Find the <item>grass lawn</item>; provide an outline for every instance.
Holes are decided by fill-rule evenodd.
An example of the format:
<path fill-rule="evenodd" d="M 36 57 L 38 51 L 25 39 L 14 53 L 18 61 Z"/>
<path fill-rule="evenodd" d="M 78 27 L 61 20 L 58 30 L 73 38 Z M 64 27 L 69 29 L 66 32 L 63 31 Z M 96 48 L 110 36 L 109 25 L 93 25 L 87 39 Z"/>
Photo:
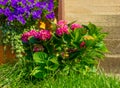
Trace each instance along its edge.
<path fill-rule="evenodd" d="M 63 75 L 57 75 L 57 76 L 53 78 L 54 77 L 50 77 L 46 79 L 42 80 L 38 80 L 30 81 L 32 80 L 19 79 L 21 75 L 22 75 L 24 74 L 19 74 L 19 72 L 17 70 L 12 72 L 13 67 L 8 65 L 3 65 L 5 66 L 0 66 L 0 88 L 120 88 L 120 80 L 117 78 L 113 76 L 106 76 L 106 75 L 102 73 L 96 74 L 90 73 L 92 74 L 82 75 L 84 74 L 71 73 L 71 74 L 67 76 Z M 17 75 L 18 74 L 20 75 Z"/>

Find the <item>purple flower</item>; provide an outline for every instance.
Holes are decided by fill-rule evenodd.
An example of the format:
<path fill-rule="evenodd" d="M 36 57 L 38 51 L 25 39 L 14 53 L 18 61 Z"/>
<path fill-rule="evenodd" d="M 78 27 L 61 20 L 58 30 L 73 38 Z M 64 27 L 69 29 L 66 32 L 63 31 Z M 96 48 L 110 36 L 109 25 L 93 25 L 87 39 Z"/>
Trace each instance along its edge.
<path fill-rule="evenodd" d="M 46 15 L 47 20 L 48 19 L 54 19 L 55 15 L 54 12 L 52 12 Z"/>
<path fill-rule="evenodd" d="M 8 7 L 6 8 L 5 9 L 4 13 L 5 15 L 6 16 L 10 16 L 12 13 Z"/>
<path fill-rule="evenodd" d="M 32 15 L 34 19 L 42 18 L 41 17 L 42 11 L 41 10 L 37 10 L 33 12 L 32 11 Z"/>
<path fill-rule="evenodd" d="M 0 14 L 3 14 L 3 9 L 0 9 Z"/>
<path fill-rule="evenodd" d="M 55 18 L 54 17 L 53 8 L 54 10 L 54 4 L 53 0 L 0 0 L 0 6 L 1 4 L 4 9 L 0 8 L 0 16 L 1 14 L 5 15 L 8 20 L 8 21 L 12 21 L 16 20 L 22 23 L 23 24 L 27 23 L 26 22 L 26 18 L 29 18 L 31 15 L 33 19 L 40 19 L 43 12 L 43 10 L 49 11 L 46 13 L 49 13 L 47 16 L 45 12 L 46 18 L 51 19 Z"/>
<path fill-rule="evenodd" d="M 27 1 L 25 0 L 23 0 L 21 1 L 23 5 L 26 5 L 27 3 Z"/>
<path fill-rule="evenodd" d="M 36 38 L 37 38 L 44 41 L 49 40 L 52 36 L 50 31 L 48 30 L 40 30 L 37 34 Z"/>
<path fill-rule="evenodd" d="M 24 8 L 20 7 L 19 7 L 15 9 L 18 15 L 19 14 L 24 14 L 25 10 Z"/>
<path fill-rule="evenodd" d="M 49 0 L 47 9 L 50 13 L 53 9 L 54 7 L 54 1 L 53 0 Z"/>
<path fill-rule="evenodd" d="M 34 0 L 28 0 L 29 2 L 34 3 Z"/>
<path fill-rule="evenodd" d="M 12 21 L 16 18 L 15 17 L 14 15 L 10 15 L 9 17 L 8 15 L 8 19 L 7 17 L 8 21 L 12 22 L 10 21 Z"/>
<path fill-rule="evenodd" d="M 11 2 L 10 2 L 12 7 L 17 7 L 18 5 L 17 6 L 18 1 L 16 0 L 11 0 Z"/>
<path fill-rule="evenodd" d="M 26 22 L 23 16 L 21 15 L 20 14 L 17 18 L 17 20 L 23 24 L 27 23 Z"/>
<path fill-rule="evenodd" d="M 6 5 L 8 1 L 9 0 L 3 0 L 1 1 L 0 2 L 1 5 Z"/>
<path fill-rule="evenodd" d="M 46 3 L 41 2 L 37 2 L 35 5 L 35 6 L 40 8 L 43 9 L 44 7 L 42 6 L 46 6 Z"/>

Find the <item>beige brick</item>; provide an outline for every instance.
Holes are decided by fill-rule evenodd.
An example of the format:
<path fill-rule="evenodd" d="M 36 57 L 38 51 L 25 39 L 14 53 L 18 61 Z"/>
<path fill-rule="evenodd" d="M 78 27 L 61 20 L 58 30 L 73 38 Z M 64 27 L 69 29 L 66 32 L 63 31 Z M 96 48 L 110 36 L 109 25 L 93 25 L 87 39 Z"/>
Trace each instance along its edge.
<path fill-rule="evenodd" d="M 112 55 L 105 58 L 105 59 L 100 62 L 100 66 L 103 70 L 104 69 L 105 72 L 110 73 L 114 73 L 119 74 L 120 72 L 120 56 L 116 55 Z"/>

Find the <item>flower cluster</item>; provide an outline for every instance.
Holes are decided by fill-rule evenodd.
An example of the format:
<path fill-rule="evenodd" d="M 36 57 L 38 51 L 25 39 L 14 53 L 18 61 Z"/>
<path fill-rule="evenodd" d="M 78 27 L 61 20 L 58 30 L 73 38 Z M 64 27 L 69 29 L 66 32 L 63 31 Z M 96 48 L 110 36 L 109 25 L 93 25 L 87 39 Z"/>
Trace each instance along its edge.
<path fill-rule="evenodd" d="M 50 39 L 51 37 L 52 36 L 50 31 L 48 30 L 43 30 L 39 31 L 36 35 L 36 39 L 37 37 L 40 41 L 41 40 L 45 41 Z"/>
<path fill-rule="evenodd" d="M 27 32 L 23 33 L 25 34 L 22 34 L 21 40 L 22 38 L 22 41 L 26 43 L 27 41 L 28 43 L 28 39 L 31 37 L 35 37 L 37 33 L 35 30 L 31 30 Z"/>
<path fill-rule="evenodd" d="M 33 37 L 37 39 L 45 41 L 50 39 L 52 35 L 51 34 L 49 30 L 41 30 L 38 32 L 34 30 L 30 30 L 30 31 L 23 33 L 21 38 L 24 43 L 27 43 L 30 37 Z"/>
<path fill-rule="evenodd" d="M 45 1 L 41 0 L 43 1 L 39 0 L 4 0 L 0 1 L 0 15 L 2 14 L 6 16 L 8 21 L 10 21 L 17 20 L 23 24 L 27 23 L 26 22 L 26 19 L 30 17 L 31 15 L 33 19 L 37 19 L 41 18 L 41 16 L 44 10 L 48 11 L 45 16 L 46 16 L 47 19 L 53 19 L 54 17 L 55 16 L 53 11 L 54 7 L 54 0 L 43 0 Z"/>
<path fill-rule="evenodd" d="M 64 34 L 69 34 L 69 32 L 68 28 L 69 30 L 68 23 L 66 20 L 61 20 L 57 23 L 58 29 L 56 31 L 56 35 L 61 36 Z M 82 28 L 83 27 L 79 24 L 73 23 L 70 28 L 72 30 L 74 30 L 78 28 Z"/>
<path fill-rule="evenodd" d="M 75 23 L 71 25 L 71 30 L 74 30 L 78 28 L 82 28 L 82 26 L 76 23 Z"/>
<path fill-rule="evenodd" d="M 29 30 L 31 31 L 25 32 L 22 36 L 22 38 L 21 38 L 23 42 L 28 42 L 28 39 L 31 37 L 33 37 L 37 39 L 45 41 L 50 39 L 52 36 L 51 32 L 49 30 L 45 30 L 43 29 L 38 32 L 34 30 Z M 64 20 L 60 20 L 59 22 L 58 20 L 57 27 L 56 32 L 55 32 L 57 36 L 62 36 L 64 34 L 69 34 L 70 32 L 69 33 L 69 28 L 67 23 L 68 22 Z M 71 25 L 71 30 L 74 30 L 78 28 L 82 28 L 82 26 L 78 24 L 74 23 Z"/>
<path fill-rule="evenodd" d="M 56 31 L 56 35 L 61 36 L 64 34 L 69 34 L 68 28 L 67 21 L 63 20 L 61 20 L 57 23 L 58 27 Z"/>

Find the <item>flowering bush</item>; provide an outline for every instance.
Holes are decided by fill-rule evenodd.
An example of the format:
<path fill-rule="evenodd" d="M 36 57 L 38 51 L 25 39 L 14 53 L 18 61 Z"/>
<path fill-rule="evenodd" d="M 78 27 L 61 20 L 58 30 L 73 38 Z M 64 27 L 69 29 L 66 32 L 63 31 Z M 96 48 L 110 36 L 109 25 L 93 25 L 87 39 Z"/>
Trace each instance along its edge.
<path fill-rule="evenodd" d="M 30 76 L 33 76 L 37 78 L 43 78 L 53 74 L 53 73 L 60 72 L 58 71 L 64 72 L 69 75 L 69 71 L 72 70 L 78 72 L 91 72 L 97 66 L 98 62 L 98 60 L 103 58 L 104 54 L 103 53 L 107 51 L 107 50 L 103 41 L 104 38 L 106 34 L 101 32 L 99 27 L 97 27 L 93 24 L 89 23 L 88 25 L 81 25 L 74 23 L 72 23 L 68 24 L 67 21 L 63 20 L 60 20 L 56 25 L 55 23 L 52 30 L 53 31 L 44 29 L 37 31 L 33 30 L 23 33 L 21 38 L 26 52 L 25 57 L 25 62 L 27 63 L 31 63 L 32 69 L 33 70 L 29 70 L 30 72 Z"/>

